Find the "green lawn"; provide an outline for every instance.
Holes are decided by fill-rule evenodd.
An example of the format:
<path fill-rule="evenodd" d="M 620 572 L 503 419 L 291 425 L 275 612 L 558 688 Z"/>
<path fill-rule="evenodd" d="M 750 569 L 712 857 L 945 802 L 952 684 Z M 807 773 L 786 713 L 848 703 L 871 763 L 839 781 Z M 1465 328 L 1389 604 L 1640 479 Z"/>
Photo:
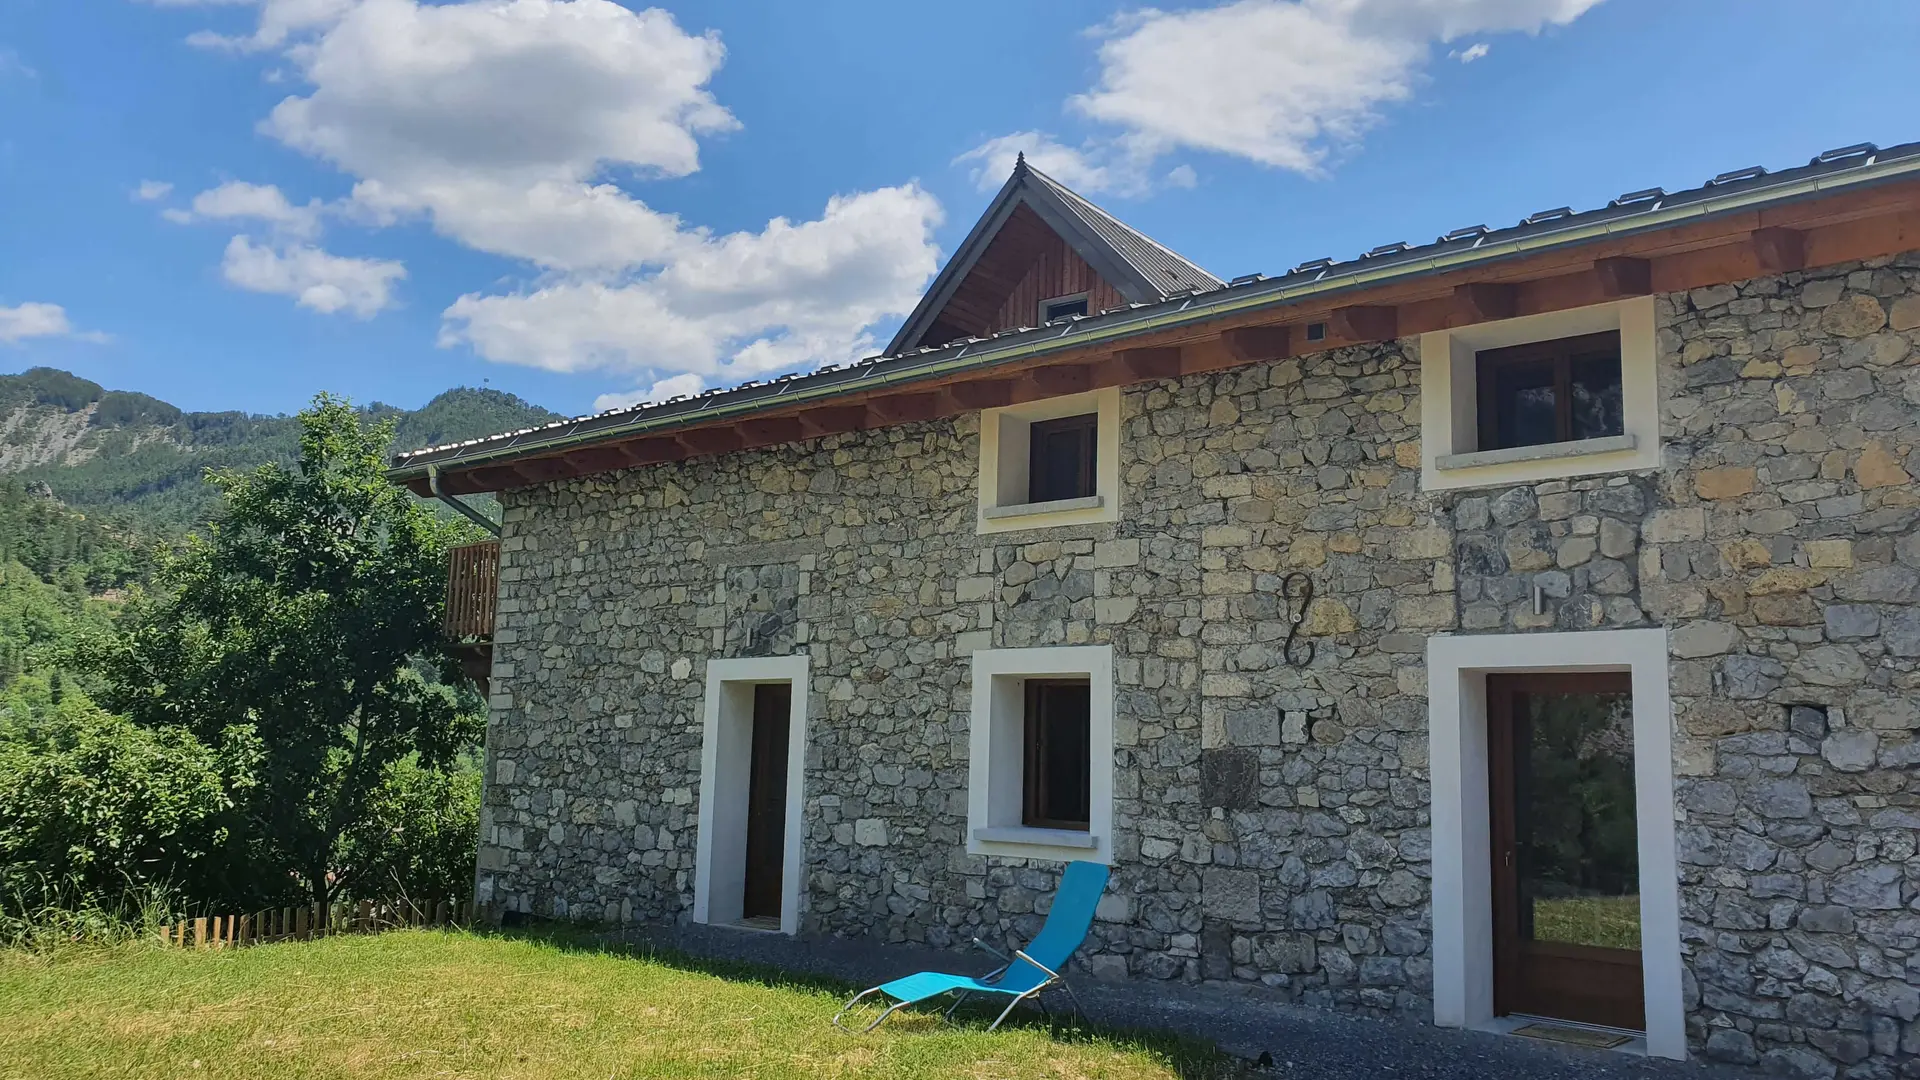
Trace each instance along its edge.
<path fill-rule="evenodd" d="M 763 979 L 748 972 L 708 973 L 692 962 L 630 956 L 556 939 L 424 931 L 399 931 L 211 953 L 140 945 L 39 955 L 0 951 L 0 1078 L 103 1080 L 122 1077 L 303 1078 L 485 1077 L 489 1078 L 876 1077 L 1216 1078 L 1237 1075 L 1231 1062 L 1191 1045 L 1023 1025 L 988 1034 L 982 1021 L 949 1028 L 930 1015 L 898 1014 L 873 1036 L 844 1036 L 827 1024 L 841 997 L 840 988 Z"/>

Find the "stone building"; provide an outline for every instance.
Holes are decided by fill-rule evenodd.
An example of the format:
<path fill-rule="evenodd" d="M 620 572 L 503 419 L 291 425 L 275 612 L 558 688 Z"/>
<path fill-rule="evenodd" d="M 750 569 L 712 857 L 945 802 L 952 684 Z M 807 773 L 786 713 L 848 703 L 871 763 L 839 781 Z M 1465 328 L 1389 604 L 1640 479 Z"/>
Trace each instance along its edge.
<path fill-rule="evenodd" d="M 1920 1077 L 1920 292 L 1920 146 L 1844 148 L 1782 173 L 1747 170 L 1682 193 L 1634 192 L 1597 211 L 1563 211 L 1225 284 L 1021 164 L 888 349 L 872 362 L 400 456 L 393 475 L 425 494 L 500 493 L 496 622 L 474 629 L 492 681 L 478 897 L 511 910 L 611 922 L 685 920 L 944 945 L 1033 933 L 1064 859 L 1109 862 L 1114 875 L 1078 964 L 1095 977 L 1242 983 L 1282 1001 L 1497 1029 L 1529 1014 L 1632 1030 L 1653 1055 L 1703 1056 L 1805 1077 Z"/>

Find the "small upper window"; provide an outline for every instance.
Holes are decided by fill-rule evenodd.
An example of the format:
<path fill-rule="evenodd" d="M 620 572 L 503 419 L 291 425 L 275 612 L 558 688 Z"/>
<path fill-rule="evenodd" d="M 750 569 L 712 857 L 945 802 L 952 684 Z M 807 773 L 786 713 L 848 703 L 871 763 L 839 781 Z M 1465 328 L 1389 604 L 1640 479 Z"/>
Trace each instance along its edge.
<path fill-rule="evenodd" d="M 1119 427 L 1120 395 L 1118 387 L 1105 388 L 981 410 L 977 529 L 982 533 L 1117 521 L 1120 494 Z"/>
<path fill-rule="evenodd" d="M 1606 332 L 1478 352 L 1475 359 L 1479 404 L 1479 449 L 1483 451 L 1578 441 L 1624 434 L 1620 332 Z"/>
<path fill-rule="evenodd" d="M 1074 316 L 1084 316 L 1089 313 L 1088 296 L 1083 294 L 1073 296 L 1061 297 L 1041 302 L 1041 323 L 1045 323 Z"/>
<path fill-rule="evenodd" d="M 1025 744 L 1023 778 L 1023 824 L 1029 827 L 1088 831 L 1090 818 L 1090 682 L 1085 679 L 1030 679 L 1025 683 Z"/>
<path fill-rule="evenodd" d="M 1095 494 L 1098 414 L 1088 414 L 1033 422 L 1029 428 L 1028 503 L 1039 503 L 1088 497 Z"/>

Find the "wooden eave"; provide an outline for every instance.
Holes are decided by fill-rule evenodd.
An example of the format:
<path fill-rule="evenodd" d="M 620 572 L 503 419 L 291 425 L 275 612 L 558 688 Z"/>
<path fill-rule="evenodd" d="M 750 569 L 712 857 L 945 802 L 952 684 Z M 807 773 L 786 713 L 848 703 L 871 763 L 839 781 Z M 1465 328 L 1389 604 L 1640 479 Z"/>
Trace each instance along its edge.
<path fill-rule="evenodd" d="M 1137 332 L 1080 339 L 1070 336 L 1009 362 L 932 374 L 795 404 L 774 399 L 744 415 L 683 417 L 638 433 L 618 433 L 562 449 L 533 448 L 437 461 L 444 493 L 461 494 L 515 488 L 606 471 L 925 420 L 1095 388 L 1159 380 L 1507 318 L 1583 307 L 1633 295 L 1670 293 L 1920 249 L 1920 179 L 1899 179 L 1757 207 L 1715 212 L 1665 227 L 1552 246 L 1480 264 L 1407 275 L 1162 326 L 1143 319 Z M 424 466 L 401 463 L 394 478 L 422 496 L 428 493 Z M 1305 327 L 1325 323 L 1325 339 L 1308 343 Z"/>

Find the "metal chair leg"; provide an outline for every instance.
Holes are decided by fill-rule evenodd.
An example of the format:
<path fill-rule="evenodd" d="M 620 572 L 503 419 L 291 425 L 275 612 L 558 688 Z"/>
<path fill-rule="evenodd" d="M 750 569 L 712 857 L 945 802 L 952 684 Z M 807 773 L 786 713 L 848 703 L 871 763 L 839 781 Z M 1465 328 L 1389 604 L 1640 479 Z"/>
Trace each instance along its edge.
<path fill-rule="evenodd" d="M 954 1001 L 942 1014 L 944 1022 L 951 1023 L 953 1015 L 969 995 L 970 991 L 963 990 L 955 992 Z"/>
<path fill-rule="evenodd" d="M 1068 981 L 1063 977 L 1059 980 L 1060 984 L 1066 991 L 1073 1004 L 1074 1010 L 1083 1021 L 1087 1018 L 1087 1013 L 1082 1003 Z"/>
<path fill-rule="evenodd" d="M 873 1022 L 856 1032 L 841 1023 L 842 1018 L 855 1007 L 858 1002 L 864 998 L 881 991 L 876 987 L 860 992 L 847 1002 L 831 1020 L 833 1026 L 847 1034 L 863 1034 L 871 1031 L 894 1012 L 908 1004 L 907 1002 L 898 1002 L 890 1006 L 879 1015 Z"/>
<path fill-rule="evenodd" d="M 1038 993 L 1052 984 L 1049 982 L 1016 997 L 1011 1001 L 989 1028 L 989 1032 L 994 1031 L 1020 1003 L 1031 997 L 1037 999 Z"/>

